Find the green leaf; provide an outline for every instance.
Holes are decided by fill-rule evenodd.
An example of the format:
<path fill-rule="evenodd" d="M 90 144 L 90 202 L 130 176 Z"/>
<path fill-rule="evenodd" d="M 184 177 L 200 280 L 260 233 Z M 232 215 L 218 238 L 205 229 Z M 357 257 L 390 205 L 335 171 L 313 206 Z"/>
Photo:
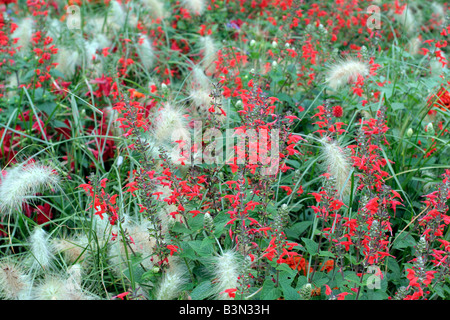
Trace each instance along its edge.
<path fill-rule="evenodd" d="M 319 253 L 319 256 L 324 257 L 335 258 L 335 255 L 332 253 L 328 251 L 324 251 L 322 249 Z"/>
<path fill-rule="evenodd" d="M 314 241 L 310 239 L 306 238 L 302 238 L 303 241 L 308 252 L 312 255 L 316 255 L 318 252 L 318 244 Z"/>
<path fill-rule="evenodd" d="M 212 245 L 211 240 L 207 238 L 206 237 L 203 241 L 197 240 L 188 242 L 188 243 L 191 247 L 200 257 L 209 256 L 213 253 L 214 249 Z"/>
<path fill-rule="evenodd" d="M 191 292 L 190 297 L 194 300 L 203 300 L 214 294 L 214 288 L 210 281 L 203 281 Z"/>
<path fill-rule="evenodd" d="M 263 285 L 262 292 L 261 290 L 260 300 L 275 300 L 281 296 L 281 292 L 279 288 L 276 288 L 274 283 L 271 279 L 266 279 Z"/>
<path fill-rule="evenodd" d="M 392 110 L 395 111 L 403 109 L 405 109 L 405 107 L 403 103 L 393 102 L 395 103 L 391 103 Z"/>
<path fill-rule="evenodd" d="M 286 235 L 290 238 L 296 239 L 305 231 L 312 225 L 313 221 L 303 221 L 293 225 L 293 226 L 287 229 L 286 230 Z"/>
<path fill-rule="evenodd" d="M 414 247 L 416 244 L 416 242 L 414 238 L 410 235 L 404 236 L 405 235 L 400 235 L 398 240 L 396 240 L 393 246 L 394 249 L 400 249 L 410 247 Z"/>
<path fill-rule="evenodd" d="M 171 230 L 174 232 L 184 234 L 192 234 L 194 231 L 187 228 L 185 225 L 178 222 L 177 223 L 176 221 Z"/>

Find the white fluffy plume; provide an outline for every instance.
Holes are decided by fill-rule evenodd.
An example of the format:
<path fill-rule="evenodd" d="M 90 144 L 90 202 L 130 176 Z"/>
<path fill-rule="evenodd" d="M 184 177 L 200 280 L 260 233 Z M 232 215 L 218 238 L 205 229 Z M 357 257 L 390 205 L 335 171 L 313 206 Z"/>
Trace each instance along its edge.
<path fill-rule="evenodd" d="M 215 61 L 217 57 L 217 53 L 218 49 L 212 37 L 208 35 L 208 36 L 201 37 L 200 42 L 202 46 L 203 53 L 204 59 L 203 57 L 202 65 L 205 70 L 210 73 L 214 72 L 216 65 L 215 67 L 214 61 Z"/>
<path fill-rule="evenodd" d="M 149 71 L 153 64 L 155 59 L 154 49 L 152 44 L 147 36 L 141 35 L 139 39 L 139 41 L 136 45 L 137 49 L 137 51 L 141 59 L 141 62 L 145 69 Z"/>
<path fill-rule="evenodd" d="M 23 56 L 23 53 L 27 51 L 30 45 L 33 31 L 33 27 L 34 23 L 32 18 L 28 17 L 23 19 L 18 23 L 19 24 L 17 28 L 11 36 L 11 38 L 18 38 L 18 40 L 16 44 L 16 47 L 21 47 L 20 51 Z"/>
<path fill-rule="evenodd" d="M 365 77 L 369 75 L 369 66 L 365 63 L 358 60 L 352 59 L 348 59 L 348 60 L 338 63 L 332 66 L 327 74 L 326 81 L 331 88 L 335 90 L 349 83 L 354 82 L 358 79 L 358 75 Z"/>
<path fill-rule="evenodd" d="M 351 162 L 348 155 L 339 145 L 336 141 L 329 141 L 327 137 L 325 137 L 321 140 L 322 144 L 322 152 L 327 172 L 335 179 L 335 187 L 341 196 L 349 195 L 351 184 L 349 176 L 351 172 Z"/>
<path fill-rule="evenodd" d="M 185 270 L 179 265 L 172 261 L 171 266 L 165 273 L 157 291 L 156 298 L 158 300 L 172 300 L 178 297 L 181 292 L 182 286 L 184 284 L 187 282 Z"/>
<path fill-rule="evenodd" d="M 38 226 L 33 231 L 29 239 L 31 247 L 31 252 L 32 256 L 30 257 L 31 261 L 31 269 L 38 270 L 43 270 L 45 271 L 49 269 L 53 261 L 54 257 L 54 249 L 50 241 L 49 236 L 45 230 L 42 227 Z"/>
<path fill-rule="evenodd" d="M 166 12 L 164 6 L 164 1 L 160 0 L 142 0 L 141 2 L 142 6 L 143 6 L 149 10 L 149 12 L 154 19 L 161 18 L 161 19 L 165 17 L 167 13 Z"/>
<path fill-rule="evenodd" d="M 7 213 L 16 210 L 20 211 L 23 203 L 38 193 L 46 189 L 54 189 L 58 187 L 59 183 L 59 178 L 56 172 L 50 166 L 46 166 L 36 163 L 27 163 L 23 164 L 20 164 L 15 167 L 2 172 L 0 176 L 0 213 Z"/>
<path fill-rule="evenodd" d="M 72 78 L 75 73 L 77 66 L 80 66 L 80 54 L 75 50 L 62 47 L 64 48 L 59 48 L 56 57 L 56 63 L 59 63 L 54 69 L 61 72 L 65 76 L 66 80 Z"/>
<path fill-rule="evenodd" d="M 221 255 L 214 258 L 214 275 L 216 279 L 215 288 L 218 299 L 228 300 L 231 299 L 227 293 L 223 293 L 225 290 L 230 289 L 237 288 L 238 284 L 238 278 L 240 274 L 240 266 L 242 265 L 239 260 L 237 252 L 232 250 L 227 250 Z"/>
<path fill-rule="evenodd" d="M 206 8 L 206 5 L 205 0 L 184 0 L 182 3 L 183 6 L 192 14 L 198 15 L 202 15 L 204 12 Z"/>
<path fill-rule="evenodd" d="M 0 296 L 6 299 L 11 300 L 23 300 L 27 299 L 29 292 L 31 288 L 31 283 L 30 278 L 21 268 L 18 263 L 9 260 L 5 260 L 0 263 Z"/>

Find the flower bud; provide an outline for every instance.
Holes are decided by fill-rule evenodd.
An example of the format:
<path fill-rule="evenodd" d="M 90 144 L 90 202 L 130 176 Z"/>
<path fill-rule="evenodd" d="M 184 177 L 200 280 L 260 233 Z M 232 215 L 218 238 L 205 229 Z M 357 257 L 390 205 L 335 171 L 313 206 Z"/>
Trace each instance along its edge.
<path fill-rule="evenodd" d="M 409 128 L 406 133 L 407 138 L 410 138 L 413 134 L 413 129 L 411 128 Z"/>
<path fill-rule="evenodd" d="M 272 48 L 277 48 L 278 47 L 278 43 L 275 41 L 273 41 L 271 45 L 272 45 Z"/>
<path fill-rule="evenodd" d="M 433 133 L 434 135 L 435 131 L 432 123 L 430 122 L 426 127 L 426 132 L 432 135 Z"/>
<path fill-rule="evenodd" d="M 214 222 L 212 217 L 209 212 L 208 212 L 204 214 L 204 228 L 208 231 L 212 233 L 214 230 Z"/>
<path fill-rule="evenodd" d="M 306 284 L 302 286 L 299 292 L 300 296 L 303 300 L 310 300 L 311 298 L 312 287 L 310 283 L 306 283 Z"/>
<path fill-rule="evenodd" d="M 256 44 L 256 41 L 252 39 L 249 44 L 251 48 L 252 47 Z"/>

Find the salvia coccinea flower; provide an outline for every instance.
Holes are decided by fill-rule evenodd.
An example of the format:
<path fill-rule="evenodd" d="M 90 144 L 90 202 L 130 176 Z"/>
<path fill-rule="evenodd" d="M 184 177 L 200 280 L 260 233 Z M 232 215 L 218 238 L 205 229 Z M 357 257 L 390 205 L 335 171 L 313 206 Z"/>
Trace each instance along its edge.
<path fill-rule="evenodd" d="M 352 163 L 350 158 L 343 148 L 339 145 L 337 141 L 331 141 L 328 137 L 324 137 L 321 141 L 322 145 L 322 154 L 324 159 L 325 169 L 333 178 L 335 182 L 335 187 L 341 196 L 349 195 L 351 185 L 350 172 L 351 174 Z"/>
<path fill-rule="evenodd" d="M 226 250 L 220 255 L 213 258 L 214 270 L 215 285 L 216 297 L 222 300 L 227 300 L 231 299 L 225 290 L 232 289 L 236 289 L 238 285 L 238 279 L 240 272 L 240 267 L 241 263 L 237 252 L 233 250 Z"/>
<path fill-rule="evenodd" d="M 52 167 L 33 162 L 18 164 L 16 167 L 1 172 L 0 179 L 0 214 L 10 213 L 15 210 L 20 211 L 24 202 L 33 197 L 38 193 L 48 189 L 55 190 L 59 185 L 60 180 L 58 175 Z"/>
<path fill-rule="evenodd" d="M 186 271 L 175 261 L 170 262 L 170 268 L 166 270 L 159 286 L 157 290 L 156 297 L 157 300 L 172 300 L 176 298 L 180 295 L 183 286 L 187 282 Z"/>
<path fill-rule="evenodd" d="M 326 81 L 329 87 L 335 90 L 339 89 L 347 84 L 358 81 L 358 76 L 365 77 L 369 75 L 370 70 L 369 65 L 361 61 L 354 59 L 349 59 L 337 63 L 331 67 L 327 74 Z"/>
<path fill-rule="evenodd" d="M 31 256 L 30 257 L 32 270 L 40 271 L 40 270 L 44 271 L 48 270 L 51 266 L 55 257 L 54 254 L 54 248 L 50 240 L 49 234 L 41 227 L 37 225 L 31 234 L 29 239 Z"/>
<path fill-rule="evenodd" d="M 12 300 L 26 300 L 28 299 L 31 287 L 31 280 L 28 274 L 24 272 L 18 263 L 9 259 L 6 259 L 0 262 L 0 296 L 5 299 Z"/>

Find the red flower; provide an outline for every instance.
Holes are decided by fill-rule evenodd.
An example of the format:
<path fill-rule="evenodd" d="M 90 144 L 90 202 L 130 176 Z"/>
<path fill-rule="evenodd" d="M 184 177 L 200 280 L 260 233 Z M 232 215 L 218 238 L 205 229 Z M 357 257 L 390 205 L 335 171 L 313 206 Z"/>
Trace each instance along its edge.
<path fill-rule="evenodd" d="M 117 294 L 119 295 L 113 297 L 113 299 L 117 298 L 121 298 L 119 299 L 124 300 L 124 296 L 125 297 L 129 294 L 131 293 L 129 292 L 123 292 L 125 293 Z"/>
<path fill-rule="evenodd" d="M 333 116 L 339 118 L 343 116 L 343 108 L 340 106 L 338 105 L 333 107 L 332 112 Z"/>
<path fill-rule="evenodd" d="M 230 288 L 232 289 L 227 289 L 220 293 L 221 294 L 226 293 L 228 294 L 230 298 L 235 298 L 235 294 L 236 296 L 235 292 L 238 290 L 235 288 Z"/>

